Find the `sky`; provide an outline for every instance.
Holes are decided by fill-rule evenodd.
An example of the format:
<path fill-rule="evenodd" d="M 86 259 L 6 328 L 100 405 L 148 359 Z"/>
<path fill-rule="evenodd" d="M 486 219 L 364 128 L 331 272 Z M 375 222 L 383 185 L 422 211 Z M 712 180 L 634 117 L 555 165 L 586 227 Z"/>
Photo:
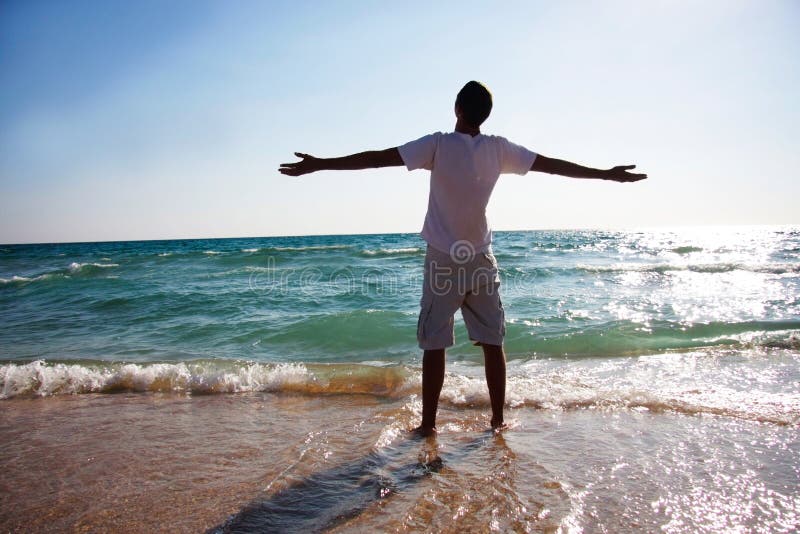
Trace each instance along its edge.
<path fill-rule="evenodd" d="M 633 163 L 651 178 L 630 185 L 535 174 L 501 177 L 487 212 L 495 230 L 562 228 L 628 228 L 693 225 L 800 224 L 800 1 L 625 1 L 417 2 L 140 0 L 52 1 L 4 0 L 0 5 L 0 243 L 51 242 L 395 232 L 419 232 L 427 208 L 428 173 L 400 168 L 318 173 L 290 179 L 276 170 L 297 151 L 327 157 L 396 146 L 435 131 L 453 131 L 455 95 L 467 80 L 482 80 L 494 94 L 494 109 L 481 131 L 503 136 L 538 153 L 600 168 Z"/>

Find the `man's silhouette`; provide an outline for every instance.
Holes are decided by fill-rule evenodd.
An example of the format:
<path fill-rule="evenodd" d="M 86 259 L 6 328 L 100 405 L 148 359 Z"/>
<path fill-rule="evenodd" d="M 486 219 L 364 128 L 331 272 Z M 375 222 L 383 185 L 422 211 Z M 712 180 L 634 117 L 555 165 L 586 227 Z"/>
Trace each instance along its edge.
<path fill-rule="evenodd" d="M 636 165 L 617 166 L 607 170 L 595 169 L 537 154 L 502 137 L 482 135 L 479 128 L 491 113 L 492 95 L 480 82 L 470 81 L 458 93 L 455 104 L 456 125 L 453 133 L 434 133 L 397 147 L 334 158 L 320 158 L 297 152 L 300 162 L 281 164 L 280 172 L 292 177 L 322 170 L 352 170 L 405 165 L 409 170 L 424 169 L 431 171 L 428 209 L 421 234 L 427 245 L 423 291 L 417 334 L 420 348 L 424 349 L 422 387 L 423 408 L 421 425 L 414 430 L 421 435 L 436 433 L 436 414 L 445 372 L 445 349 L 454 344 L 454 312 L 461 309 L 471 341 L 483 348 L 492 415 L 491 425 L 494 430 L 504 427 L 503 407 L 505 398 L 506 368 L 503 340 L 505 333 L 504 312 L 500 298 L 498 268 L 491 248 L 492 234 L 486 219 L 485 209 L 500 174 L 511 173 L 522 175 L 531 170 L 570 177 L 632 182 L 646 179 L 647 175 L 628 172 Z"/>

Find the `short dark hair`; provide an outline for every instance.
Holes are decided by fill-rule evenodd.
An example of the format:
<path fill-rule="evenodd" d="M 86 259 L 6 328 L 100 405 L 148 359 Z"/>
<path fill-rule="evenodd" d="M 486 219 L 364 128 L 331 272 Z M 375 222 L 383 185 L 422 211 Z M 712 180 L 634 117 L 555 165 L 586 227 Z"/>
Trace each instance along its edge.
<path fill-rule="evenodd" d="M 469 81 L 459 92 L 456 99 L 456 106 L 460 108 L 463 118 L 469 125 L 477 128 L 487 119 L 490 114 L 492 107 L 492 96 L 489 90 L 482 83 L 475 81 Z"/>

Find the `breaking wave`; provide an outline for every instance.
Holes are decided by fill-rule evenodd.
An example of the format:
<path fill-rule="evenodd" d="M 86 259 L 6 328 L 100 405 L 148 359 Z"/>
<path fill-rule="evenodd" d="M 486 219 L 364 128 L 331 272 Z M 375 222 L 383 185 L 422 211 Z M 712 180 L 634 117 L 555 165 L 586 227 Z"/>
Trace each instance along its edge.
<path fill-rule="evenodd" d="M 0 398 L 7 399 L 23 396 L 45 396 L 69 394 L 132 392 L 167 392 L 204 394 L 250 392 L 289 392 L 313 394 L 367 394 L 391 396 L 402 390 L 408 373 L 400 366 L 383 367 L 351 364 L 310 365 L 289 363 L 273 364 L 235 361 L 213 360 L 173 363 L 135 363 L 103 362 L 77 363 L 36 361 L 26 363 L 10 363 L 0 366 Z"/>
<path fill-rule="evenodd" d="M 146 392 L 201 394 L 264 392 L 280 394 L 324 395 L 356 394 L 390 398 L 417 397 L 422 382 L 419 368 L 401 365 L 264 363 L 218 360 L 170 363 L 51 362 L 39 360 L 25 363 L 10 363 L 0 366 L 0 399 L 97 393 Z M 721 387 L 715 384 L 712 388 L 678 387 L 668 381 L 662 383 L 637 380 L 600 380 L 588 369 L 526 369 L 524 364 L 509 371 L 506 404 L 513 409 L 571 410 L 582 409 L 610 410 L 627 409 L 695 415 L 704 414 L 739 418 L 783 425 L 800 424 L 800 393 L 773 393 Z M 447 373 L 440 403 L 458 407 L 488 407 L 490 401 L 480 366 L 458 367 Z M 628 365 L 638 365 L 634 359 Z"/>

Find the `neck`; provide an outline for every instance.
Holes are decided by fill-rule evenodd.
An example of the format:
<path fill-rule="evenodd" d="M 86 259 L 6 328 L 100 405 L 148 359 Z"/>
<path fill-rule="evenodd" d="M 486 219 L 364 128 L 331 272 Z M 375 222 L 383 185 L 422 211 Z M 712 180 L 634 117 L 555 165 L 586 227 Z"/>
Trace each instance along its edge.
<path fill-rule="evenodd" d="M 455 126 L 455 131 L 461 133 L 467 134 L 472 136 L 476 136 L 480 134 L 480 130 L 479 127 L 474 127 L 466 124 L 460 119 L 458 119 Z"/>

